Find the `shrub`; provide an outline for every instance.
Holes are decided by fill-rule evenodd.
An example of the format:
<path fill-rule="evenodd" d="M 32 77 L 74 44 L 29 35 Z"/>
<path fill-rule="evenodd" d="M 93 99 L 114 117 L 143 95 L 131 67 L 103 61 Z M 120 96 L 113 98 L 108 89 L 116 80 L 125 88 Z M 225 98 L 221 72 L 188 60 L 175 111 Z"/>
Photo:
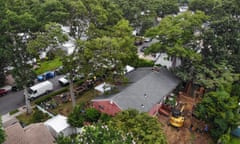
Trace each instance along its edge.
<path fill-rule="evenodd" d="M 87 122 L 97 122 L 101 115 L 99 111 L 94 108 L 90 108 L 86 109 L 86 111 L 85 118 Z"/>
<path fill-rule="evenodd" d="M 53 92 L 47 95 L 41 97 L 35 100 L 34 103 L 38 105 L 43 102 L 46 101 L 50 100 L 52 97 L 62 93 L 68 91 L 68 87 L 65 87 L 61 89 Z"/>
<path fill-rule="evenodd" d="M 36 109 L 33 114 L 31 122 L 32 121 L 34 123 L 38 122 L 42 122 L 44 120 L 45 116 L 43 112 L 37 109 Z"/>
<path fill-rule="evenodd" d="M 99 119 L 100 121 L 104 123 L 110 120 L 111 120 L 112 116 L 109 115 L 105 113 L 101 113 L 101 115 Z"/>
<path fill-rule="evenodd" d="M 138 58 L 134 63 L 130 64 L 131 65 L 135 67 L 150 67 L 154 66 L 154 62 L 149 60 L 142 59 Z"/>
<path fill-rule="evenodd" d="M 11 115 L 15 114 L 16 113 L 20 111 L 17 109 L 14 110 L 8 113 Z"/>

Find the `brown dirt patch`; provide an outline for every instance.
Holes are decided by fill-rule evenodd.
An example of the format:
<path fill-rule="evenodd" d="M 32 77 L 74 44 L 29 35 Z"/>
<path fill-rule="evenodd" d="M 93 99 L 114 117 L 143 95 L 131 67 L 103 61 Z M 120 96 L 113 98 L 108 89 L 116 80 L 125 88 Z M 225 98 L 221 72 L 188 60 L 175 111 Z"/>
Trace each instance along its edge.
<path fill-rule="evenodd" d="M 163 128 L 164 132 L 165 133 L 167 138 L 168 144 L 213 144 L 213 142 L 210 136 L 207 134 L 203 132 L 197 131 L 198 129 L 203 128 L 204 128 L 204 125 L 200 124 L 198 120 L 194 119 L 193 120 L 189 120 L 187 117 L 184 124 L 184 127 L 178 129 L 174 127 L 170 126 L 169 127 L 167 123 L 168 121 L 168 117 L 161 115 L 158 116 L 160 122 L 163 124 Z M 194 126 L 192 131 L 189 130 L 190 126 L 186 126 L 188 125 L 191 125 L 191 121 Z"/>
<path fill-rule="evenodd" d="M 184 120 L 184 125 L 183 127 L 178 129 L 172 126 L 169 126 L 168 123 L 168 119 L 170 118 L 159 114 L 158 117 L 159 121 L 162 123 L 164 132 L 165 132 L 168 143 L 169 144 L 212 144 L 214 143 L 208 133 L 206 133 L 203 131 L 205 126 L 205 123 L 193 117 L 192 116 L 192 111 L 193 107 L 198 101 L 199 100 L 195 100 L 190 97 L 186 96 L 178 96 L 177 99 L 178 103 L 180 101 L 185 104 L 184 112 L 185 122 Z M 192 126 L 192 130 L 190 130 L 191 124 Z"/>

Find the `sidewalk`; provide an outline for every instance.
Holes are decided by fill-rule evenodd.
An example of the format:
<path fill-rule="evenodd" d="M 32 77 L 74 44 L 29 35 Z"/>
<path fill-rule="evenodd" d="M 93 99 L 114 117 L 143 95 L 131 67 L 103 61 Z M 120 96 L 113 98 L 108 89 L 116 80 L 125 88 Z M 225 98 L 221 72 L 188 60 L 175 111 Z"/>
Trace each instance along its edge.
<path fill-rule="evenodd" d="M 23 106 L 19 108 L 18 107 L 18 112 L 11 115 L 9 114 L 11 113 L 7 113 L 7 114 L 1 116 L 2 121 L 3 125 L 6 123 L 10 122 L 11 120 L 12 122 L 12 123 L 16 121 L 16 117 L 21 114 L 26 112 L 26 108 L 27 107 Z"/>

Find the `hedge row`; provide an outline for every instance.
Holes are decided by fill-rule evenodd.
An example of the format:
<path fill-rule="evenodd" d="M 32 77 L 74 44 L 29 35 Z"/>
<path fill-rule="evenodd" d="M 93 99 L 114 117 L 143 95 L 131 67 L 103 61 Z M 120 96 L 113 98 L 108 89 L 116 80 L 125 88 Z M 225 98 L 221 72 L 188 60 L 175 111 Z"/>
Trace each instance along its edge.
<path fill-rule="evenodd" d="M 135 67 L 150 67 L 154 66 L 154 61 L 144 59 L 138 58 L 136 60 L 129 64 L 132 66 Z"/>
<path fill-rule="evenodd" d="M 56 91 L 52 92 L 47 95 L 45 95 L 35 100 L 34 103 L 38 105 L 43 102 L 46 101 L 50 100 L 52 97 L 65 92 L 68 91 L 69 87 L 66 87 L 62 88 Z"/>

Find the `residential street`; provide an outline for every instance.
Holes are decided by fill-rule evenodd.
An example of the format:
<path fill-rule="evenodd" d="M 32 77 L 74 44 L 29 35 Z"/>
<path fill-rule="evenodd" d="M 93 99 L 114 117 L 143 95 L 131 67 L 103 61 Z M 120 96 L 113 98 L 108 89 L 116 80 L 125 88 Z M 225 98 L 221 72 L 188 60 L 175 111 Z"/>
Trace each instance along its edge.
<path fill-rule="evenodd" d="M 23 90 L 16 92 L 12 92 L 10 91 L 7 95 L 0 97 L 0 115 L 1 115 L 5 114 L 22 106 L 25 105 L 24 95 L 23 94 Z M 49 81 L 53 82 L 54 86 L 54 90 L 56 90 L 62 87 L 58 84 L 58 81 L 57 81 L 59 77 L 60 77 L 62 76 L 57 76 Z"/>

